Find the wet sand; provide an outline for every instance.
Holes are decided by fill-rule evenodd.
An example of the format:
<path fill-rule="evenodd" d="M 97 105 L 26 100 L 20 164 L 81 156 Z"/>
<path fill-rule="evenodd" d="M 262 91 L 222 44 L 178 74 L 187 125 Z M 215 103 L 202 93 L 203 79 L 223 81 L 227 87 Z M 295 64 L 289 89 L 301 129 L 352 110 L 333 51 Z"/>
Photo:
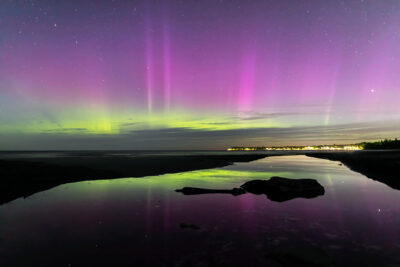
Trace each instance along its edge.
<path fill-rule="evenodd" d="M 352 170 L 360 173 L 372 179 L 383 183 L 394 189 L 400 190 L 400 150 L 386 150 L 374 151 L 370 151 L 339 152 L 326 152 L 306 153 L 307 156 L 337 161 L 341 162 Z"/>
<path fill-rule="evenodd" d="M 31 158 L 8 160 L 0 160 L 0 205 L 21 197 L 26 197 L 35 193 L 66 183 L 90 180 L 151 176 L 164 174 L 228 166 L 236 162 L 248 162 L 266 157 L 268 155 L 246 154 L 236 154 L 232 155 L 215 155 L 143 156 L 132 157 L 120 156 L 96 156 L 92 155 L 75 157 L 71 156 L 48 158 Z"/>
<path fill-rule="evenodd" d="M 281 154 L 261 154 L 239 153 L 220 155 L 211 154 L 207 155 L 144 155 L 132 157 L 122 156 L 99 156 L 95 154 L 87 154 L 76 156 L 69 156 L 34 158 L 4 159 L 0 161 L 0 205 L 21 197 L 26 197 L 35 193 L 49 189 L 62 184 L 90 180 L 151 176 L 164 174 L 222 167 L 238 162 L 248 162 L 270 156 L 288 155 L 287 151 Z M 389 151 L 324 152 L 293 152 L 289 154 L 304 154 L 308 156 L 342 162 L 351 169 L 373 179 L 383 183 L 394 189 L 400 189 L 400 151 Z"/>

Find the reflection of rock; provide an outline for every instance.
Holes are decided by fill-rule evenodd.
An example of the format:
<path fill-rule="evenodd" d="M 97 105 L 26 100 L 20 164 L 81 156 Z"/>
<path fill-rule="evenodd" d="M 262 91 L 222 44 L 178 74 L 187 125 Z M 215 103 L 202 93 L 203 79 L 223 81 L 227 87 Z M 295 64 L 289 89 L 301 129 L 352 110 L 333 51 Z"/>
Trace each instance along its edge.
<path fill-rule="evenodd" d="M 269 252 L 264 256 L 269 260 L 277 262 L 283 266 L 334 266 L 332 259 L 322 250 L 320 248 L 308 245 L 301 246 L 279 247 Z"/>
<path fill-rule="evenodd" d="M 231 194 L 235 196 L 238 195 L 246 193 L 244 189 L 240 188 L 234 188 L 230 190 L 214 189 L 207 189 L 191 187 L 185 187 L 181 189 L 177 189 L 176 192 L 180 192 L 184 194 L 185 195 L 207 194 L 212 193 L 218 193 Z"/>
<path fill-rule="evenodd" d="M 184 229 L 187 228 L 195 230 L 199 230 L 200 228 L 198 225 L 192 224 L 181 223 L 180 226 L 180 227 Z"/>
<path fill-rule="evenodd" d="M 313 198 L 324 194 L 324 188 L 316 180 L 312 179 L 293 179 L 278 177 L 272 177 L 268 180 L 254 180 L 244 183 L 241 187 L 248 192 L 255 194 L 266 194 L 269 199 L 271 200 L 280 202 L 300 197 L 305 198 Z"/>

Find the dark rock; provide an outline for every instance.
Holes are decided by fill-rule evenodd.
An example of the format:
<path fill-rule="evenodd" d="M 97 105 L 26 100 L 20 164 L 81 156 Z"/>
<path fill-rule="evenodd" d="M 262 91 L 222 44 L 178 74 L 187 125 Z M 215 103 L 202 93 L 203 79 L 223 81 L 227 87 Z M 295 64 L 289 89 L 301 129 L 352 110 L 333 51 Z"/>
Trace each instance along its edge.
<path fill-rule="evenodd" d="M 317 182 L 316 180 L 312 179 L 293 179 L 278 177 L 272 177 L 268 180 L 254 180 L 244 183 L 241 187 L 246 191 L 250 193 L 257 194 L 266 194 L 269 199 L 275 201 L 281 202 L 296 198 L 313 198 L 324 194 L 324 187 Z"/>
<path fill-rule="evenodd" d="M 204 194 L 217 193 L 230 194 L 235 195 L 233 196 L 240 195 L 246 193 L 244 189 L 240 188 L 235 188 L 226 190 L 224 189 L 209 189 L 190 187 L 183 187 L 185 188 L 175 190 L 176 192 L 180 192 L 184 194 L 185 195 L 191 195 Z"/>
<path fill-rule="evenodd" d="M 268 198 L 273 201 L 283 202 L 295 198 L 313 198 L 324 194 L 324 188 L 316 180 L 310 179 L 293 179 L 278 177 L 273 177 L 268 180 L 254 180 L 247 182 L 240 187 L 242 188 L 224 189 L 210 189 L 190 187 L 185 187 L 174 191 L 180 192 L 186 195 L 208 194 L 213 193 L 218 193 L 231 194 L 235 196 L 246 193 L 247 192 L 255 194 L 266 194 Z"/>
<path fill-rule="evenodd" d="M 305 246 L 298 246 L 282 247 L 274 249 L 266 254 L 265 257 L 269 260 L 277 262 L 283 266 L 305 266 L 309 267 L 326 266 L 335 266 L 334 262 L 329 255 L 319 248 L 314 246 L 307 245 Z"/>
<path fill-rule="evenodd" d="M 187 228 L 195 230 L 199 230 L 200 228 L 198 225 L 192 224 L 181 223 L 180 226 L 180 228 L 184 228 L 183 229 Z"/>
<path fill-rule="evenodd" d="M 247 192 L 241 188 L 234 188 L 230 191 L 232 191 L 232 195 L 236 196 L 239 195 L 244 194 Z"/>

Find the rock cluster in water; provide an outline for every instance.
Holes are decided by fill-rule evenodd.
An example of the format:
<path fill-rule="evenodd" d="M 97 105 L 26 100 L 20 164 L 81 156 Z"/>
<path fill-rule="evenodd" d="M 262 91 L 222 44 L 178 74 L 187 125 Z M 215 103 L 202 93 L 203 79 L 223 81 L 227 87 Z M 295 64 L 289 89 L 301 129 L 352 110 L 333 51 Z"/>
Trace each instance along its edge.
<path fill-rule="evenodd" d="M 264 194 L 272 201 L 282 202 L 296 198 L 313 198 L 324 194 L 325 191 L 323 186 L 313 179 L 294 179 L 279 177 L 272 177 L 268 180 L 254 180 L 244 183 L 240 188 L 226 189 L 210 189 L 190 187 L 186 187 L 176 190 L 176 192 L 180 192 L 186 195 L 217 193 L 233 194 L 234 196 L 243 194 L 247 192 L 255 194 Z"/>
<path fill-rule="evenodd" d="M 324 194 L 325 191 L 323 186 L 319 184 L 316 180 L 312 179 L 292 179 L 280 177 L 272 177 L 268 180 L 254 180 L 244 183 L 241 187 L 246 191 L 250 193 L 257 194 L 265 194 L 271 200 L 279 202 L 301 197 L 302 198 L 313 198 Z"/>

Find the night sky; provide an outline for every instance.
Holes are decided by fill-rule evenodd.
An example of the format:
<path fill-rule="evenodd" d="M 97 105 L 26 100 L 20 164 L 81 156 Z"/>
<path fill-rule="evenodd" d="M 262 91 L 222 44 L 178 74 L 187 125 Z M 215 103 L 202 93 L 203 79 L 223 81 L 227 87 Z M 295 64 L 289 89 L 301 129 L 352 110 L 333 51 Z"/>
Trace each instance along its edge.
<path fill-rule="evenodd" d="M 0 5 L 0 149 L 217 149 L 242 145 L 336 144 L 400 136 L 400 0 L 315 1 L 311 0 L 239 1 L 154 1 L 90 0 L 86 1 L 34 0 L 1 0 Z"/>

